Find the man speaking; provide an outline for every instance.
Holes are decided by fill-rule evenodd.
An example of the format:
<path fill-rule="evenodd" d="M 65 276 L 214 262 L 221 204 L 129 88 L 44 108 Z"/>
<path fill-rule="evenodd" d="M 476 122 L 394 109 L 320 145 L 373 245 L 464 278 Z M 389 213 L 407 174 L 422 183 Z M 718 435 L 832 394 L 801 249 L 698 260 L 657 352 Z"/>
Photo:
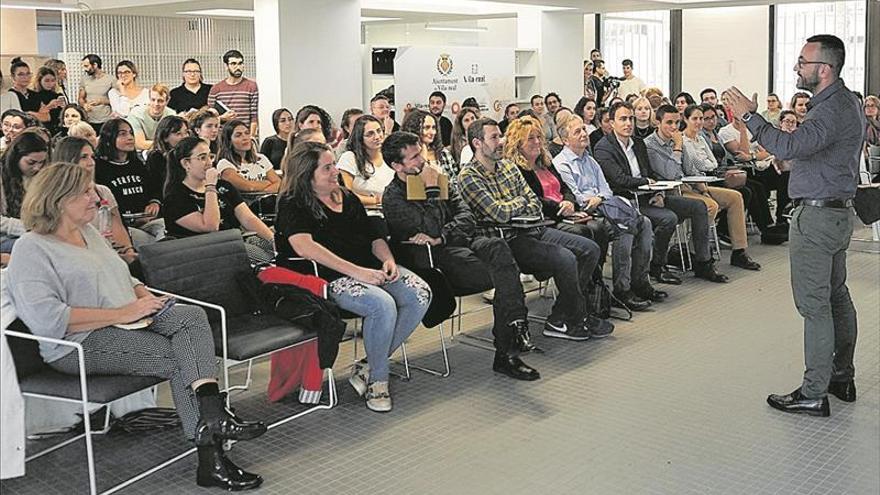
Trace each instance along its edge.
<path fill-rule="evenodd" d="M 797 87 L 813 94 L 805 120 L 794 133 L 786 133 L 777 129 L 757 113 L 757 94 L 750 100 L 734 87 L 725 92 L 734 116 L 744 122 L 757 141 L 778 159 L 793 160 L 788 191 L 795 205 L 789 232 L 791 282 L 795 303 L 804 320 L 805 371 L 802 386 L 787 395 L 771 395 L 766 399 L 769 405 L 784 412 L 830 416 L 828 392 L 847 402 L 855 401 L 853 356 L 857 332 L 856 312 L 846 285 L 846 254 L 853 228 L 852 200 L 855 196 L 858 179 L 859 156 L 864 142 L 866 123 L 857 98 L 839 78 L 845 59 L 844 42 L 832 35 L 817 35 L 807 39 L 794 68 L 798 75 Z"/>

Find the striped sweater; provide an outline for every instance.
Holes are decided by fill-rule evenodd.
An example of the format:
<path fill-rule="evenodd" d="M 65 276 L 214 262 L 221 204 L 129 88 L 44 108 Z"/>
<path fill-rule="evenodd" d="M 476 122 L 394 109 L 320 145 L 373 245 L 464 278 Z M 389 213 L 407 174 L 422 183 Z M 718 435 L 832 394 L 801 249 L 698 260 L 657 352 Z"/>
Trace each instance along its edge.
<path fill-rule="evenodd" d="M 213 108 L 216 101 L 220 101 L 236 113 L 236 118 L 248 125 L 258 120 L 258 106 L 259 96 L 257 84 L 255 81 L 242 77 L 242 81 L 235 85 L 230 85 L 224 80 L 213 85 L 209 93 L 207 103 L 208 107 Z"/>

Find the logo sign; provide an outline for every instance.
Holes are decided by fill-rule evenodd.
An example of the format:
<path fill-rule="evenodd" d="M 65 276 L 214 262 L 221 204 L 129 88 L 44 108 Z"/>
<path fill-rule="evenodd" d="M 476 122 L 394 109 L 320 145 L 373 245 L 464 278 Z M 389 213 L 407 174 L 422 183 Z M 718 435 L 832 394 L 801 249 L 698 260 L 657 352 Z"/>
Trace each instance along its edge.
<path fill-rule="evenodd" d="M 452 71 L 454 67 L 452 59 L 449 54 L 442 53 L 439 57 L 436 64 L 437 70 L 440 74 L 444 76 L 449 75 Z"/>

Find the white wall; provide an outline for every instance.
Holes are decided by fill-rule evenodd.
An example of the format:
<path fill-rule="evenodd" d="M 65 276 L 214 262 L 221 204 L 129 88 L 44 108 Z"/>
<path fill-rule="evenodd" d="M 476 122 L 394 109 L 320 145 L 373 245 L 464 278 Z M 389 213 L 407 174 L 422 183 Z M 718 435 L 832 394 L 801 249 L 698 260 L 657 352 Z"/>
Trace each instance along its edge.
<path fill-rule="evenodd" d="M 384 23 L 380 24 L 366 23 L 364 27 L 364 44 L 370 46 L 384 46 L 393 47 L 406 45 L 507 47 L 516 47 L 516 19 L 510 18 L 472 21 L 440 22 L 431 22 L 432 26 L 468 27 L 472 28 L 485 27 L 486 31 L 474 32 L 425 30 L 425 23 Z"/>
<path fill-rule="evenodd" d="M 583 53 L 582 60 L 589 60 L 590 51 L 594 48 L 597 48 L 596 43 L 596 31 L 595 14 L 588 14 L 584 16 L 584 36 Z"/>
<path fill-rule="evenodd" d="M 582 48 L 580 44 L 581 34 L 584 30 L 584 19 L 583 15 L 564 12 L 545 12 L 541 14 L 542 25 L 541 30 L 540 63 L 541 85 L 542 91 L 546 93 L 552 91 L 558 93 L 563 103 L 571 108 L 583 93 Z"/>
<path fill-rule="evenodd" d="M 768 48 L 769 24 L 769 7 L 765 6 L 754 6 L 696 9 L 682 10 L 682 89 L 691 93 L 699 101 L 699 92 L 704 88 L 713 86 L 719 93 L 730 86 L 735 85 L 749 95 L 754 92 L 764 95 L 767 91 L 769 76 L 768 72 L 769 54 Z"/>

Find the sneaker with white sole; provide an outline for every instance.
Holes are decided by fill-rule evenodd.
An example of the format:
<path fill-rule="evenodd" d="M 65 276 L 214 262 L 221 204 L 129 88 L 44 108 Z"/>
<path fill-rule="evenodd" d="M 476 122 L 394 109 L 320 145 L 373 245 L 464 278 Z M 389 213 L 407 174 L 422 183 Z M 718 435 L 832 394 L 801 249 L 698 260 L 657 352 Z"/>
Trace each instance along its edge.
<path fill-rule="evenodd" d="M 378 382 L 378 381 L 369 384 L 366 394 L 366 404 L 369 409 L 375 412 L 389 412 L 392 408 L 392 403 L 389 388 L 389 381 Z"/>
<path fill-rule="evenodd" d="M 359 396 L 364 396 L 368 389 L 369 367 L 368 363 L 361 361 L 354 364 L 352 373 L 349 379 L 349 382 Z"/>
<path fill-rule="evenodd" d="M 572 327 L 563 322 L 553 322 L 548 319 L 545 324 L 542 334 L 546 337 L 551 338 L 557 338 L 576 341 L 587 341 L 590 337 L 590 333 L 580 325 Z"/>

